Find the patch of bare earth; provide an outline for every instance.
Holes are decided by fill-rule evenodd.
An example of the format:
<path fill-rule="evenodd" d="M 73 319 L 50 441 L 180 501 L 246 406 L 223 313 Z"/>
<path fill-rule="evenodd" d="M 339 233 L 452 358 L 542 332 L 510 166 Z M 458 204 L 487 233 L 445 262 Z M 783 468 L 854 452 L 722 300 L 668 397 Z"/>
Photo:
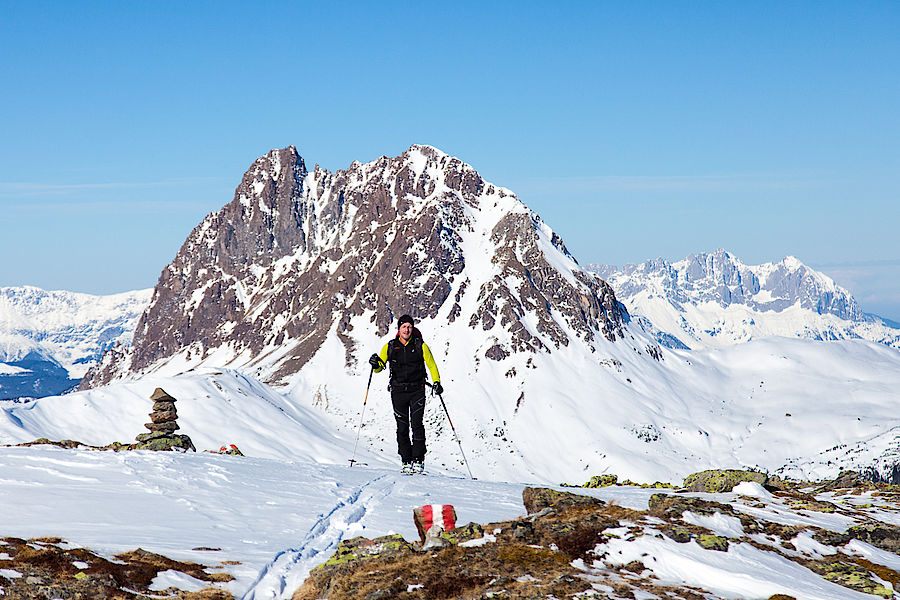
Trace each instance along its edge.
<path fill-rule="evenodd" d="M 208 572 L 216 569 L 196 563 L 178 561 L 140 549 L 118 555 L 109 560 L 85 548 L 71 548 L 60 538 L 42 538 L 27 540 L 12 537 L 0 539 L 0 595 L 6 600 L 58 599 L 63 600 L 130 600 L 150 597 L 177 600 L 233 600 L 233 596 L 224 590 L 214 587 L 214 583 L 232 581 L 232 576 L 224 572 Z M 149 590 L 150 586 L 159 573 L 170 570 L 178 571 L 210 584 L 208 588 L 193 593 L 171 588 L 167 590 Z"/>

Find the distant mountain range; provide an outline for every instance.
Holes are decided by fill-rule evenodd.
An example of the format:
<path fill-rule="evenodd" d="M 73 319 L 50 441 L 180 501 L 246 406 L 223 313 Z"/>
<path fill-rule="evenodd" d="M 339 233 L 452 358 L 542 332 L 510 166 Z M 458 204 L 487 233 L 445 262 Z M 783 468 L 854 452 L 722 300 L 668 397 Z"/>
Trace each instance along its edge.
<path fill-rule="evenodd" d="M 726 250 L 720 249 L 710 253 L 691 254 L 682 261 L 670 262 L 660 258 L 618 268 L 612 265 L 589 265 L 587 269 L 597 274 L 610 284 L 631 315 L 663 345 L 673 348 L 689 348 L 720 347 L 769 336 L 779 336 L 818 340 L 863 339 L 900 349 L 900 325 L 872 314 L 865 314 L 850 292 L 836 284 L 830 277 L 807 266 L 790 255 L 779 262 L 748 266 Z"/>
<path fill-rule="evenodd" d="M 58 394 L 76 387 L 87 370 L 109 349 L 117 344 L 130 345 L 137 319 L 149 303 L 152 293 L 151 289 L 101 296 L 63 291 L 47 291 L 34 287 L 0 287 L 0 400 L 28 397 L 40 397 Z"/>

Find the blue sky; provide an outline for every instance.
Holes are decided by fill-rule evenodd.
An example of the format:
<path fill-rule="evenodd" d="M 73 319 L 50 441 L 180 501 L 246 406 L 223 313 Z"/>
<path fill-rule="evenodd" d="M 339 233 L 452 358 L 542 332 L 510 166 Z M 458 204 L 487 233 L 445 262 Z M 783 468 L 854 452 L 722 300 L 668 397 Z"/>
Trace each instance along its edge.
<path fill-rule="evenodd" d="M 0 120 L 0 253 L 0 284 L 107 293 L 152 286 L 196 223 L 231 200 L 241 175 L 255 158 L 273 148 L 295 144 L 308 163 L 336 170 L 359 161 L 400 154 L 413 143 L 431 144 L 472 164 L 486 179 L 511 189 L 557 231 L 580 262 L 623 264 L 660 256 L 674 260 L 724 246 L 750 265 L 791 255 L 836 277 L 859 298 L 865 310 L 900 320 L 900 40 L 900 2 L 619 2 L 299 3 L 89 3 L 0 2 Z"/>

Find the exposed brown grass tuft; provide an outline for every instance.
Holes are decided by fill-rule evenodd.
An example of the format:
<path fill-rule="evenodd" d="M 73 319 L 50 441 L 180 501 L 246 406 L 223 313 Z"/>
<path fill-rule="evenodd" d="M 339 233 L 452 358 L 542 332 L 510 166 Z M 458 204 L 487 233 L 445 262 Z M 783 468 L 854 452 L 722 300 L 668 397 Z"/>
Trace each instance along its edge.
<path fill-rule="evenodd" d="M 140 549 L 119 555 L 116 562 L 107 560 L 85 548 L 64 548 L 62 539 L 48 537 L 30 540 L 3 538 L 5 544 L 0 547 L 10 558 L 0 561 L 0 567 L 20 572 L 23 576 L 14 578 L 2 578 L 4 600 L 31 600 L 35 598 L 83 599 L 94 598 L 106 598 L 112 600 L 134 600 L 145 598 L 150 584 L 160 571 L 171 569 L 189 574 L 199 579 L 211 582 L 231 581 L 233 577 L 226 573 L 206 574 L 204 565 L 176 561 Z M 210 588 L 191 593 L 174 590 L 168 592 L 154 592 L 153 597 L 177 600 L 233 600 L 233 596 L 225 590 Z"/>

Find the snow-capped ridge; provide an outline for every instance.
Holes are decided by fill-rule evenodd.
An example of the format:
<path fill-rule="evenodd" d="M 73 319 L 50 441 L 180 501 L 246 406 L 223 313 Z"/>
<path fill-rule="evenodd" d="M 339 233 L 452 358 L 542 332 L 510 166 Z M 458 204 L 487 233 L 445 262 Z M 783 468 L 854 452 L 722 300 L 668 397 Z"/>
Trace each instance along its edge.
<path fill-rule="evenodd" d="M 0 398 L 30 397 L 56 394 L 72 387 L 107 349 L 118 343 L 129 345 L 137 318 L 149 302 L 152 290 L 142 290 L 101 296 L 64 291 L 48 291 L 32 286 L 0 287 L 0 362 L 7 364 L 6 375 L 16 375 L 11 377 L 0 377 Z"/>
<path fill-rule="evenodd" d="M 590 265 L 589 269 L 608 280 L 631 312 L 646 320 L 661 341 L 672 347 L 701 347 L 736 343 L 768 335 L 778 335 L 822 340 L 837 339 L 866 339 L 900 348 L 900 331 L 878 317 L 865 314 L 851 293 L 835 283 L 832 278 L 807 266 L 794 256 L 788 256 L 779 261 L 748 266 L 723 248 L 711 253 L 692 254 L 680 261 L 672 262 L 659 258 L 618 268 L 611 265 Z"/>

